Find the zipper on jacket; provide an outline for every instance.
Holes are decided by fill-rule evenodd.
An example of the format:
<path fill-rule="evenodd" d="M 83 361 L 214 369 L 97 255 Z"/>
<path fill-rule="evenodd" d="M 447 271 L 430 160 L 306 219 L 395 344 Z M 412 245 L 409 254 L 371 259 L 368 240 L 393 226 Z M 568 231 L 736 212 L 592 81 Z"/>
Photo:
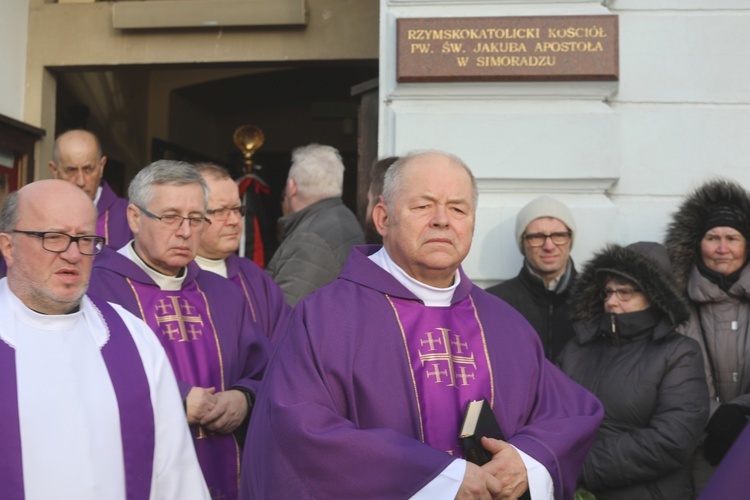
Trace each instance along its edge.
<path fill-rule="evenodd" d="M 548 319 L 547 340 L 547 344 L 549 347 L 550 360 L 554 360 L 559 353 L 553 352 L 553 331 L 554 321 L 553 317 L 554 311 L 554 306 L 551 304 L 549 304 L 548 309 Z"/>
<path fill-rule="evenodd" d="M 611 331 L 614 343 L 618 346 L 620 345 L 617 328 L 616 325 L 616 318 L 614 314 L 613 313 L 610 317 L 611 321 Z"/>

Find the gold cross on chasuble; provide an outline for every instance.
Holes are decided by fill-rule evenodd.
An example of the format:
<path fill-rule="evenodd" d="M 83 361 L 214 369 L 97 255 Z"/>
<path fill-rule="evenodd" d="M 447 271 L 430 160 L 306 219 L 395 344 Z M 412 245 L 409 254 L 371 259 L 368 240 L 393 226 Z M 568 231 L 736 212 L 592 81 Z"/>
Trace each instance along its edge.
<path fill-rule="evenodd" d="M 170 340 L 176 340 L 179 342 L 186 342 L 191 340 L 195 340 L 202 334 L 203 320 L 200 315 L 194 315 L 197 310 L 184 299 L 180 302 L 180 296 L 168 296 L 169 302 L 162 299 L 156 304 L 156 320 L 163 334 L 167 336 Z"/>
<path fill-rule="evenodd" d="M 437 384 L 446 384 L 451 387 L 455 387 L 458 380 L 463 387 L 470 384 L 469 380 L 475 378 L 474 374 L 466 370 L 470 367 L 476 370 L 476 365 L 473 352 L 469 354 L 463 351 L 468 348 L 467 343 L 461 341 L 461 335 L 453 333 L 447 328 L 436 328 L 439 333 L 438 337 L 431 331 L 425 332 L 425 338 L 420 340 L 421 347 L 427 346 L 427 350 L 424 354 L 419 348 L 419 358 L 423 367 L 430 363 L 432 371 L 426 369 L 425 374 Z"/>

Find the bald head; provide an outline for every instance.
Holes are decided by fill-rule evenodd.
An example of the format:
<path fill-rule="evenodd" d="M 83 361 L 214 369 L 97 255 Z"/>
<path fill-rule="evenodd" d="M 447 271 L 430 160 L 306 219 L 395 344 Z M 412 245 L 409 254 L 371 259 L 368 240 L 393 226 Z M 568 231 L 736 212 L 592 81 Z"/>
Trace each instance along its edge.
<path fill-rule="evenodd" d="M 34 219 L 52 211 L 60 211 L 62 216 L 70 210 L 71 214 L 77 213 L 77 209 L 88 214 L 80 220 L 71 222 L 83 224 L 96 223 L 96 209 L 91 200 L 84 192 L 68 182 L 55 179 L 49 179 L 33 182 L 23 187 L 18 191 L 19 201 L 19 209 L 21 213 L 21 221 L 30 217 Z"/>
<path fill-rule="evenodd" d="M 103 156 L 99 142 L 95 135 L 85 130 L 72 130 L 62 134 L 56 139 L 53 151 L 53 159 L 49 164 L 54 178 L 69 182 L 79 187 L 93 200 L 96 196 L 97 191 L 103 175 L 103 171 L 107 158 Z"/>
<path fill-rule="evenodd" d="M 11 290 L 27 307 L 44 314 L 64 314 L 77 307 L 87 288 L 91 270 L 92 256 L 80 254 L 80 242 L 73 244 L 68 237 L 76 237 L 96 234 L 96 210 L 90 198 L 80 188 L 61 180 L 42 180 L 30 184 L 11 194 L 6 200 L 1 218 L 0 249 L 8 265 L 8 283 Z M 53 251 L 45 249 L 53 246 Z"/>

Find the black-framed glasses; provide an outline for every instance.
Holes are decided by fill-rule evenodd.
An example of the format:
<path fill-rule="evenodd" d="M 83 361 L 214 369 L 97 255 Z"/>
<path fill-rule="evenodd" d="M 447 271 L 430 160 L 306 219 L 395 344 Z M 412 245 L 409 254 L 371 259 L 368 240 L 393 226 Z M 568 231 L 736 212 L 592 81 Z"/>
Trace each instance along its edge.
<path fill-rule="evenodd" d="M 159 216 L 138 205 L 135 206 L 148 217 L 158 220 L 168 226 L 176 229 L 182 226 L 183 222 L 187 220 L 190 227 L 196 229 L 202 227 L 203 223 L 211 224 L 211 221 L 205 217 L 186 217 L 176 214 L 170 214 Z"/>
<path fill-rule="evenodd" d="M 216 209 L 210 209 L 206 211 L 207 215 L 210 215 L 212 219 L 222 221 L 228 219 L 230 214 L 234 213 L 241 217 L 245 216 L 246 210 L 246 206 L 240 204 L 240 206 L 224 208 Z"/>
<path fill-rule="evenodd" d="M 558 246 L 566 244 L 570 241 L 571 232 L 567 231 L 568 232 L 555 232 L 547 234 L 543 233 L 538 233 L 524 234 L 523 237 L 529 246 L 534 247 L 540 247 L 544 245 L 547 238 L 551 239 L 552 243 Z"/>
<path fill-rule="evenodd" d="M 97 235 L 92 235 L 72 236 L 66 233 L 49 231 L 45 232 L 33 231 L 14 230 L 11 232 L 23 234 L 41 239 L 42 247 L 44 250 L 55 253 L 62 253 L 68 250 L 72 242 L 76 242 L 80 253 L 84 255 L 96 255 L 101 252 L 105 242 L 105 238 Z"/>
<path fill-rule="evenodd" d="M 633 288 L 620 288 L 618 289 L 606 289 L 601 292 L 600 295 L 601 298 L 606 301 L 610 298 L 612 294 L 615 294 L 617 298 L 621 301 L 626 302 L 632 299 L 633 295 L 641 291 Z"/>

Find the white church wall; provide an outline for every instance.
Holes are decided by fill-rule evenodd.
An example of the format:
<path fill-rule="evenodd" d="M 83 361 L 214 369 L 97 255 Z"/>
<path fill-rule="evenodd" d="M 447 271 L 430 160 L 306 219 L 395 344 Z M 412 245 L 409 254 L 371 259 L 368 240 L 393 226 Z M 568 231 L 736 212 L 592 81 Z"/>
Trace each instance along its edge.
<path fill-rule="evenodd" d="M 2 70 L 0 72 L 0 114 L 10 117 L 19 121 L 23 119 L 23 111 L 27 34 L 29 0 L 0 1 L 0 61 Z"/>
<path fill-rule="evenodd" d="M 580 2 L 472 2 L 429 0 L 381 0 L 380 155 L 402 154 L 413 149 L 442 149 L 460 156 L 472 169 L 478 180 L 480 195 L 474 244 L 463 268 L 482 287 L 516 275 L 522 260 L 513 238 L 516 212 L 527 202 L 544 193 L 568 203 L 577 220 L 578 232 L 572 254 L 579 267 L 605 244 L 661 239 L 670 215 L 685 194 L 712 175 L 731 176 L 750 188 L 750 169 L 746 168 L 750 144 L 745 138 L 750 127 L 750 66 L 743 63 L 750 55 L 750 2 L 743 0 L 627 0 Z M 536 15 L 615 14 L 619 15 L 620 82 L 415 83 L 396 83 L 396 19 L 408 17 L 462 17 Z"/>

